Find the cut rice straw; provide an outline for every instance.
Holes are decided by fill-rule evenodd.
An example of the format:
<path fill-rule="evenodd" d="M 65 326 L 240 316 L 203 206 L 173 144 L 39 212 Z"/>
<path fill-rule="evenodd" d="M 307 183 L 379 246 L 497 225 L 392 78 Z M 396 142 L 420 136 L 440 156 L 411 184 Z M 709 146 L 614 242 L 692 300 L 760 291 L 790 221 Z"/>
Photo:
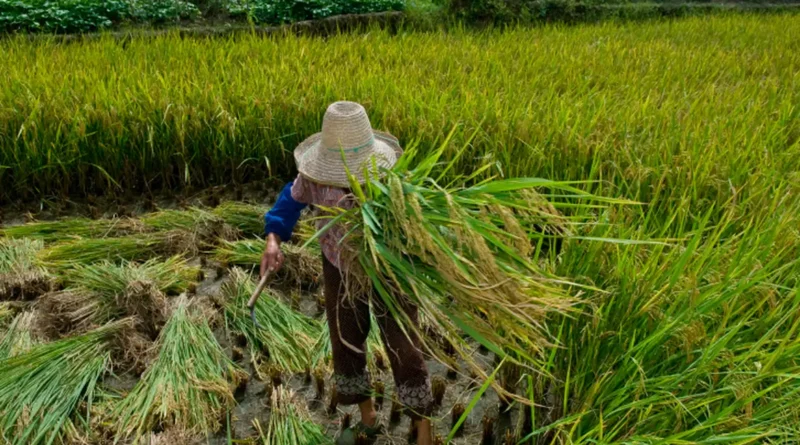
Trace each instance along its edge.
<path fill-rule="evenodd" d="M 300 372 L 310 370 L 311 354 L 315 341 L 319 335 L 320 325 L 314 320 L 296 311 L 279 299 L 275 293 L 266 289 L 255 305 L 255 316 L 261 328 L 256 327 L 253 323 L 246 305 L 256 286 L 250 275 L 238 268 L 233 268 L 230 280 L 222 287 L 222 293 L 225 300 L 225 321 L 229 330 L 243 334 L 249 345 L 255 368 L 260 378 L 264 378 L 268 375 L 264 366 L 275 367 L 283 372 Z"/>
<path fill-rule="evenodd" d="M 115 410 L 114 415 L 118 420 L 117 440 L 130 439 L 137 443 L 147 438 L 154 427 L 175 428 L 194 434 L 206 436 L 218 430 L 223 412 L 235 404 L 231 387 L 247 376 L 227 356 L 215 338 L 204 316 L 204 312 L 189 301 L 184 295 L 175 302 L 174 310 L 158 339 L 158 356 L 134 388 L 123 400 Z"/>
<path fill-rule="evenodd" d="M 0 437 L 6 443 L 13 445 L 25 445 L 35 443 L 51 444 L 63 438 L 66 425 L 84 401 L 87 408 L 85 415 L 89 415 L 98 381 L 106 370 L 110 356 L 108 349 L 109 341 L 129 321 L 123 320 L 102 327 L 83 335 L 37 346 L 25 353 L 0 361 L 0 413 L 4 413 L 0 421 Z"/>
<path fill-rule="evenodd" d="M 94 220 L 83 218 L 73 218 L 56 221 L 33 222 L 22 225 L 8 227 L 0 230 L 0 237 L 15 238 L 24 238 L 40 240 L 46 243 L 50 243 L 68 240 L 74 238 L 101 238 L 126 235 L 140 232 L 143 228 L 136 220 L 128 218 L 100 219 Z"/>
<path fill-rule="evenodd" d="M 270 420 L 265 433 L 257 419 L 253 420 L 254 427 L 258 433 L 262 445 L 332 445 L 333 441 L 325 435 L 320 426 L 312 421 L 309 414 L 296 400 L 294 392 L 281 385 L 273 389 L 270 399 Z"/>
<path fill-rule="evenodd" d="M 192 254 L 198 252 L 195 238 L 191 233 L 180 230 L 173 230 L 164 232 L 140 234 L 116 238 L 94 239 L 82 239 L 57 243 L 39 252 L 37 256 L 37 263 L 49 269 L 58 270 L 64 270 L 83 264 L 90 264 L 105 261 L 117 262 L 126 260 L 131 261 L 143 261 L 156 257 L 172 256 L 178 254 Z"/>

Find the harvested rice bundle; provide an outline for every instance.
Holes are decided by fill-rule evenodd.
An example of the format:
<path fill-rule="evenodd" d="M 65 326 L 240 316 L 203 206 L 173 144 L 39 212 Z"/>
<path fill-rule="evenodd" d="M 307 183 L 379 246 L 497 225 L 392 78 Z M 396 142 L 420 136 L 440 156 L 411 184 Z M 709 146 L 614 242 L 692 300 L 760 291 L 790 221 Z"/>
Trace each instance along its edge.
<path fill-rule="evenodd" d="M 78 265 L 65 273 L 64 282 L 70 286 L 87 289 L 109 295 L 121 294 L 131 282 L 138 281 L 153 282 L 161 293 L 176 294 L 185 291 L 191 283 L 197 280 L 200 274 L 200 268 L 193 266 L 189 266 L 186 260 L 178 256 L 174 256 L 164 260 L 150 259 L 142 263 L 138 263 L 124 260 L 118 264 L 105 261 L 97 264 L 85 265 Z"/>
<path fill-rule="evenodd" d="M 0 239 L 0 300 L 31 300 L 50 290 L 52 285 L 51 278 L 44 269 L 35 264 L 36 255 L 43 249 L 44 245 L 41 240 L 18 239 Z"/>
<path fill-rule="evenodd" d="M 120 321 L 99 328 L 86 334 L 40 345 L 23 354 L 0 361 L 0 414 L 0 437 L 4 443 L 13 444 L 52 443 L 63 437 L 70 418 L 85 404 L 87 417 L 92 405 L 97 383 L 107 368 L 110 356 L 108 345 L 127 321 Z"/>
<path fill-rule="evenodd" d="M 16 316 L 0 339 L 0 360 L 22 354 L 30 350 L 37 344 L 42 343 L 42 337 L 35 325 L 37 315 L 35 311 L 26 311 Z"/>
<path fill-rule="evenodd" d="M 154 257 L 159 257 L 175 255 L 190 255 L 197 252 L 196 239 L 192 234 L 181 230 L 174 230 L 164 232 L 146 233 L 116 238 L 92 239 L 82 239 L 58 243 L 40 251 L 37 256 L 37 263 L 49 269 L 60 270 L 69 269 L 81 264 L 90 264 L 105 261 L 144 261 Z"/>
<path fill-rule="evenodd" d="M 223 219 L 227 224 L 240 230 L 244 236 L 249 237 L 260 236 L 264 236 L 264 216 L 268 209 L 267 207 L 232 201 L 227 201 L 212 210 L 215 215 Z M 313 224 L 307 220 L 300 220 L 294 232 L 294 237 L 299 241 L 304 241 L 311 237 L 315 232 Z"/>
<path fill-rule="evenodd" d="M 38 304 L 45 314 L 45 319 L 49 334 L 64 334 L 77 330 L 82 331 L 115 318 L 134 315 L 136 329 L 150 339 L 155 339 L 161 327 L 166 322 L 167 304 L 165 293 L 178 293 L 184 291 L 198 275 L 200 269 L 188 266 L 185 260 L 179 257 L 172 257 L 164 261 L 153 259 L 140 264 L 126 261 L 116 264 L 107 261 L 90 265 L 78 265 L 65 273 L 64 280 L 71 286 L 67 290 L 46 295 Z"/>
<path fill-rule="evenodd" d="M 216 217 L 220 218 L 229 225 L 241 231 L 244 236 L 258 236 L 263 235 L 264 227 L 263 219 L 268 208 L 256 205 L 233 201 L 228 201 L 219 205 L 211 211 Z"/>
<path fill-rule="evenodd" d="M 324 445 L 333 444 L 332 440 L 326 436 L 319 426 L 311 420 L 309 413 L 296 401 L 294 392 L 281 385 L 272 390 L 270 401 L 271 409 L 269 423 L 265 433 L 256 419 L 253 423 L 258 432 L 262 445 Z"/>
<path fill-rule="evenodd" d="M 239 230 L 232 226 L 227 224 L 224 219 L 213 213 L 199 208 L 191 208 L 187 210 L 165 210 L 146 215 L 141 218 L 141 222 L 145 227 L 157 231 L 181 230 L 194 235 L 200 241 L 204 243 L 212 242 L 218 238 L 229 240 L 239 238 Z"/>
<path fill-rule="evenodd" d="M 118 420 L 117 439 L 127 438 L 137 442 L 147 438 L 153 428 L 177 428 L 190 434 L 207 435 L 219 429 L 222 412 L 235 404 L 230 386 L 247 376 L 227 356 L 215 338 L 204 316 L 204 312 L 182 295 L 176 300 L 173 312 L 158 339 L 158 355 L 136 386 L 120 403 L 113 413 Z"/>
<path fill-rule="evenodd" d="M 95 220 L 83 218 L 73 218 L 56 221 L 48 221 L 27 223 L 23 225 L 8 227 L 0 230 L 0 235 L 9 238 L 26 238 L 40 240 L 46 243 L 58 242 L 74 238 L 97 238 L 126 235 L 140 232 L 144 229 L 138 221 L 128 218 L 101 219 Z"/>
<path fill-rule="evenodd" d="M 553 225 L 561 227 L 568 220 L 555 209 L 560 205 L 575 207 L 596 207 L 595 202 L 603 200 L 572 187 L 569 183 L 530 178 L 478 181 L 478 177 L 493 166 L 488 161 L 469 177 L 457 177 L 448 183 L 441 181 L 466 150 L 466 146 L 446 163 L 438 163 L 448 144 L 420 159 L 413 170 L 409 165 L 418 153 L 416 147 L 410 148 L 393 169 L 379 177 L 373 176 L 362 186 L 351 176 L 351 187 L 360 205 L 351 211 L 338 211 L 331 224 L 338 222 L 346 225 L 351 241 L 359 245 L 358 260 L 364 271 L 364 286 L 373 286 L 389 308 L 407 329 L 419 329 L 400 312 L 396 294 L 408 295 L 426 317 L 448 333 L 464 332 L 499 355 L 512 351 L 529 362 L 548 343 L 544 319 L 548 314 L 569 312 L 575 301 L 560 286 L 566 281 L 549 273 L 530 259 L 533 241 L 552 236 L 544 233 L 542 228 Z M 564 204 L 550 203 L 536 188 L 544 188 L 557 195 Z M 465 342 L 456 345 L 460 355 L 476 368 L 478 364 L 470 359 Z M 457 334 L 447 338 L 460 339 Z"/>
<path fill-rule="evenodd" d="M 256 370 L 262 379 L 268 375 L 264 366 L 270 365 L 284 372 L 300 372 L 310 369 L 312 349 L 320 331 L 320 325 L 312 319 L 295 311 L 291 307 L 280 300 L 274 293 L 257 301 L 255 308 L 255 315 L 261 328 L 256 327 L 251 320 L 246 304 L 256 286 L 249 274 L 235 267 L 231 275 L 231 280 L 223 286 L 222 293 L 225 300 L 225 322 L 229 330 L 243 334 L 249 345 Z M 262 357 L 266 357 L 266 363 L 262 362 Z"/>
<path fill-rule="evenodd" d="M 307 288 L 318 286 L 322 273 L 321 253 L 318 246 L 314 244 L 304 248 L 298 245 L 286 243 L 281 247 L 284 254 L 284 266 L 277 272 L 272 280 L 273 283 Z M 249 239 L 232 242 L 223 241 L 220 247 L 216 248 L 215 255 L 217 260 L 234 265 L 257 268 L 260 264 L 265 245 L 265 241 L 261 239 Z"/>
<path fill-rule="evenodd" d="M 13 319 L 16 312 L 15 308 L 11 304 L 10 302 L 0 302 L 0 327 L 4 327 Z"/>

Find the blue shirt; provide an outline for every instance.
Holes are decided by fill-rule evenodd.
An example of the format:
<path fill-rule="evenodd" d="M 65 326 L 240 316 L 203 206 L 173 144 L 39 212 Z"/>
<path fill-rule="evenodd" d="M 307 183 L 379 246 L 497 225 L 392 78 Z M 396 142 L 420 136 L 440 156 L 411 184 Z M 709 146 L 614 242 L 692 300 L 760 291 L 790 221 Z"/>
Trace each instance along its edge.
<path fill-rule="evenodd" d="M 294 182 L 292 181 L 285 185 L 280 194 L 275 204 L 264 216 L 265 224 L 265 236 L 273 232 L 283 241 L 288 241 L 291 237 L 293 231 L 302 212 L 308 205 L 297 201 L 292 197 L 291 190 Z"/>

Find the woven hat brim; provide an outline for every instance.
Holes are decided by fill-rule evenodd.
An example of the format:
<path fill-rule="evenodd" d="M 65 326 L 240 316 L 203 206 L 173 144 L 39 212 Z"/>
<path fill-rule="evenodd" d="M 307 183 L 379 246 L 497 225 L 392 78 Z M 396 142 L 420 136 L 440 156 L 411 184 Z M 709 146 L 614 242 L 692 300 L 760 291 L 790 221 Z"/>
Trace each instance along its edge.
<path fill-rule="evenodd" d="M 322 133 L 320 132 L 309 137 L 298 145 L 294 152 L 295 161 L 299 172 L 305 177 L 317 183 L 336 187 L 349 188 L 350 186 L 344 162 L 340 156 L 323 160 L 318 156 Z M 396 138 L 388 133 L 378 131 L 374 131 L 375 139 L 372 151 L 375 159 L 375 164 L 380 168 L 391 169 L 395 164 L 404 151 Z M 366 181 L 365 168 L 372 168 L 371 161 L 365 161 L 363 165 L 355 167 L 350 166 L 350 173 L 362 184 Z"/>

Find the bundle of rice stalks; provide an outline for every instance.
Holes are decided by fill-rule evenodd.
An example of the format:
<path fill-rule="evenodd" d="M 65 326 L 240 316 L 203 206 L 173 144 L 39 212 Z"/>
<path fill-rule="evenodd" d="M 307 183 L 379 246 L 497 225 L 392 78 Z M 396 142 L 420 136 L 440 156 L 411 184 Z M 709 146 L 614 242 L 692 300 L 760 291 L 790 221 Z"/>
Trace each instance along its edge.
<path fill-rule="evenodd" d="M 144 229 L 136 220 L 127 218 L 102 219 L 94 220 L 83 218 L 73 218 L 56 221 L 48 221 L 27 223 L 23 225 L 8 227 L 0 230 L 0 236 L 11 238 L 25 238 L 41 240 L 46 243 L 58 242 L 74 238 L 100 238 L 126 235 L 140 232 Z"/>
<path fill-rule="evenodd" d="M 134 316 L 136 330 L 152 340 L 156 338 L 167 317 L 167 293 L 179 293 L 185 290 L 198 275 L 200 269 L 188 266 L 185 260 L 179 257 L 172 257 L 164 261 L 153 259 L 140 264 L 126 261 L 116 264 L 105 261 L 97 264 L 76 266 L 65 273 L 64 280 L 71 286 L 67 290 L 46 295 L 37 303 L 45 314 L 46 325 L 50 334 L 65 334 L 77 330 L 82 331 L 115 318 Z"/>
<path fill-rule="evenodd" d="M 239 230 L 234 226 L 228 225 L 223 218 L 211 212 L 197 208 L 191 208 L 187 210 L 165 210 L 143 216 L 140 221 L 145 227 L 157 231 L 181 230 L 194 235 L 200 242 L 209 243 L 219 238 L 227 240 L 232 240 L 239 237 Z"/>
<path fill-rule="evenodd" d="M 120 403 L 113 413 L 118 420 L 117 439 L 129 438 L 137 442 L 148 436 L 154 427 L 165 429 L 173 427 L 191 434 L 207 435 L 219 429 L 223 411 L 235 404 L 230 384 L 236 385 L 245 375 L 227 356 L 215 338 L 205 318 L 204 311 L 189 302 L 183 295 L 175 303 L 174 309 L 158 340 L 158 355 L 136 386 Z"/>
<path fill-rule="evenodd" d="M 15 317 L 5 332 L 0 338 L 0 360 L 19 355 L 28 351 L 43 340 L 35 324 L 37 316 L 36 311 L 28 311 L 20 314 Z"/>
<path fill-rule="evenodd" d="M 0 239 L 0 300 L 31 300 L 51 289 L 51 279 L 44 269 L 35 264 L 36 255 L 43 249 L 44 245 L 41 240 L 20 239 Z"/>
<path fill-rule="evenodd" d="M 62 270 L 73 268 L 78 265 L 109 261 L 116 262 L 124 260 L 133 261 L 144 261 L 154 257 L 181 255 L 190 256 L 198 252 L 197 240 L 191 233 L 180 230 L 173 230 L 164 232 L 146 233 L 116 238 L 90 239 L 81 239 L 55 244 L 39 252 L 37 256 L 37 263 L 49 269 Z"/>
<path fill-rule="evenodd" d="M 321 254 L 318 245 L 314 244 L 304 247 L 294 244 L 287 243 L 282 245 L 282 250 L 284 254 L 284 264 L 271 281 L 276 284 L 308 288 L 313 288 L 319 284 L 322 273 L 322 267 Z M 215 251 L 215 256 L 218 261 L 245 267 L 258 268 L 260 264 L 265 245 L 265 241 L 261 239 L 248 239 L 232 242 L 224 241 Z"/>
<path fill-rule="evenodd" d="M 272 391 L 270 402 L 271 407 L 269 424 L 265 433 L 257 420 L 252 421 L 258 433 L 262 444 L 267 445 L 324 445 L 333 444 L 332 440 L 326 436 L 319 426 L 311 420 L 309 413 L 295 399 L 294 391 L 284 388 L 281 384 Z"/>
<path fill-rule="evenodd" d="M 89 415 L 98 381 L 106 369 L 110 356 L 108 349 L 109 342 L 124 325 L 126 320 L 106 325 L 83 335 L 37 346 L 25 353 L 0 361 L 0 414 L 0 437 L 4 443 L 13 444 L 52 443 L 62 438 L 70 419 L 84 402 L 86 407 L 85 416 Z"/>
<path fill-rule="evenodd" d="M 457 176 L 446 184 L 443 179 L 466 150 L 466 145 L 445 164 L 438 161 L 448 146 L 447 142 L 422 158 L 412 170 L 409 165 L 419 152 L 412 146 L 392 170 L 370 177 L 363 186 L 351 175 L 351 187 L 361 206 L 352 210 L 338 212 L 330 224 L 341 223 L 347 227 L 351 242 L 358 246 L 358 260 L 363 270 L 364 286 L 374 287 L 394 316 L 408 329 L 418 329 L 399 309 L 399 295 L 405 295 L 418 305 L 423 314 L 447 333 L 464 332 L 500 356 L 511 350 L 530 363 L 549 339 L 544 326 L 547 314 L 569 312 L 575 301 L 560 287 L 567 281 L 551 274 L 530 258 L 537 240 L 553 237 L 543 227 L 558 226 L 553 232 L 564 232 L 567 219 L 557 211 L 556 207 L 591 208 L 603 199 L 585 193 L 568 183 L 532 178 L 478 180 L 493 165 L 487 161 L 468 177 Z M 455 347 L 473 367 L 480 368 L 469 356 L 464 342 Z"/>
<path fill-rule="evenodd" d="M 10 302 L 0 302 L 0 327 L 5 327 L 13 318 L 16 313 L 14 306 L 12 306 Z"/>
<path fill-rule="evenodd" d="M 276 367 L 283 372 L 298 372 L 310 370 L 311 354 L 315 341 L 319 337 L 320 325 L 312 319 L 295 311 L 272 292 L 265 290 L 265 295 L 258 299 L 255 309 L 255 315 L 261 328 L 256 327 L 253 323 L 246 305 L 256 286 L 249 274 L 238 268 L 234 268 L 231 275 L 231 280 L 223 286 L 222 293 L 225 300 L 225 322 L 229 330 L 243 334 L 248 344 L 256 371 L 262 379 L 268 375 L 264 365 Z"/>
<path fill-rule="evenodd" d="M 221 204 L 212 210 L 213 214 L 224 220 L 227 224 L 240 230 L 243 235 L 247 237 L 251 237 L 264 236 L 264 216 L 269 209 L 266 207 L 233 201 L 229 201 Z M 308 220 L 301 219 L 298 223 L 294 231 L 294 239 L 297 241 L 304 241 L 312 237 L 315 231 L 313 224 Z"/>
<path fill-rule="evenodd" d="M 222 203 L 211 211 L 215 216 L 222 219 L 227 224 L 241 231 L 244 236 L 258 236 L 263 235 L 264 229 L 264 216 L 268 208 L 256 205 L 233 201 L 229 201 Z"/>
<path fill-rule="evenodd" d="M 141 263 L 137 263 L 125 260 L 118 264 L 106 261 L 89 265 L 78 265 L 64 274 L 63 281 L 70 286 L 87 289 L 108 295 L 114 295 L 122 293 L 131 282 L 138 281 L 152 282 L 160 291 L 169 294 L 177 294 L 186 290 L 192 282 L 196 281 L 200 275 L 200 268 L 193 266 L 189 266 L 186 260 L 178 256 L 174 256 L 165 260 L 151 259 Z"/>

